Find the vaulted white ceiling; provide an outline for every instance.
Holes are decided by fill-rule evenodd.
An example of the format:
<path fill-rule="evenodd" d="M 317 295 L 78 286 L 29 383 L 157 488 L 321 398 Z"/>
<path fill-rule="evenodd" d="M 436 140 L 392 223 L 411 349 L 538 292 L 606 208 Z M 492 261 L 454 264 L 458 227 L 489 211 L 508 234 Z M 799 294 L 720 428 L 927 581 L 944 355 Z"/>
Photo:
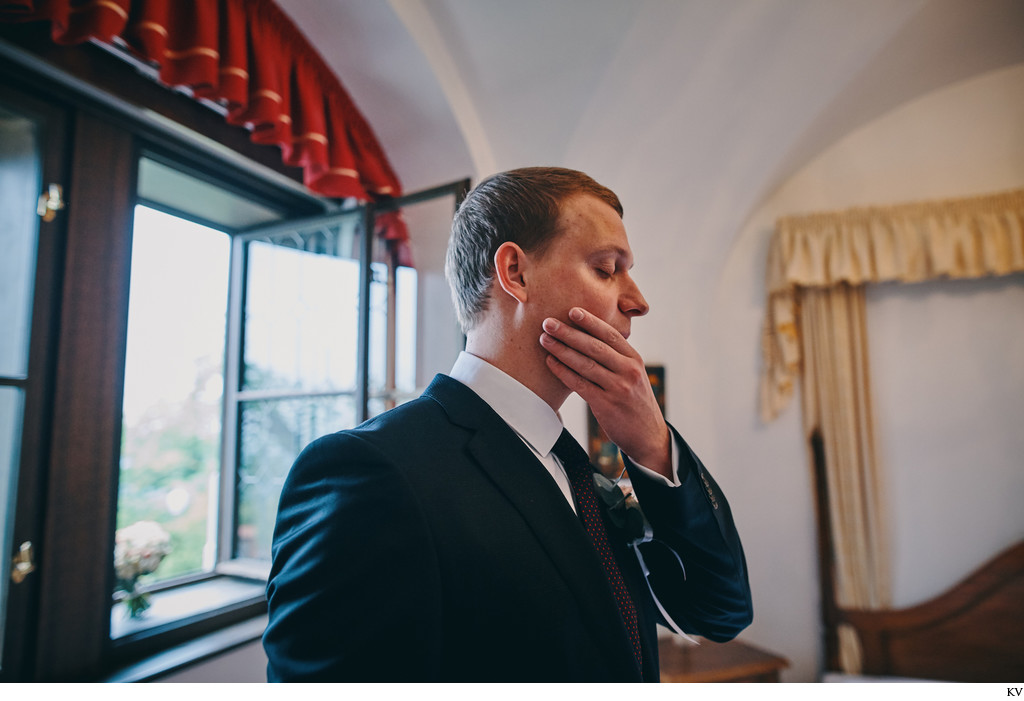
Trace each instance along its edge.
<path fill-rule="evenodd" d="M 680 299 L 688 302 L 672 318 L 675 325 L 704 305 L 747 221 L 786 180 L 821 152 L 858 128 L 906 103 L 952 83 L 1024 61 L 1024 2 L 1018 0 L 287 0 L 277 0 L 335 70 L 376 131 L 407 192 L 469 176 L 475 181 L 492 172 L 525 165 L 558 165 L 582 169 L 620 194 L 637 262 L 637 278 L 658 310 L 673 309 Z M 691 325 L 688 337 L 701 333 Z"/>
<path fill-rule="evenodd" d="M 1024 59 L 1024 4 L 1018 0 L 570 0 L 278 0 L 344 82 L 376 131 L 408 190 L 467 175 L 476 179 L 497 169 L 541 163 L 581 167 L 613 185 L 643 182 L 652 202 L 666 197 L 706 204 L 748 202 L 769 191 L 804 161 L 860 124 L 931 89 Z"/>

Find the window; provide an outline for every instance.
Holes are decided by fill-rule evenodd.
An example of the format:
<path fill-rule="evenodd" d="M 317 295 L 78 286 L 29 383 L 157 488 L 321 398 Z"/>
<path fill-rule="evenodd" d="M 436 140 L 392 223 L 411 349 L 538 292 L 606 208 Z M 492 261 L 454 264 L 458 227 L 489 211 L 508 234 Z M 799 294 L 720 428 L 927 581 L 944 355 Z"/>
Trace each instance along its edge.
<path fill-rule="evenodd" d="M 155 572 L 142 578 L 152 584 L 213 570 L 216 553 L 216 512 L 210 509 L 216 504 L 221 440 L 226 317 L 230 252 L 230 235 L 139 204 L 134 216 L 117 522 L 118 530 L 139 522 L 157 522 L 171 535 L 171 551 Z"/>
<path fill-rule="evenodd" d="M 37 221 L 33 204 L 42 179 L 38 126 L 33 120 L 7 108 L 0 102 L 0 208 L 4 213 L 4 221 L 0 228 L 0 363 L 0 542 L 14 545 L 14 505 L 17 489 L 17 476 L 21 450 L 20 439 L 29 367 L 29 347 L 37 239 Z M 0 660 L 6 659 L 4 644 L 12 566 L 7 556 L 0 563 Z"/>
<path fill-rule="evenodd" d="M 442 276 L 443 249 L 461 183 L 400 200 L 407 223 L 424 234 L 422 269 L 399 266 L 395 248 L 377 231 L 388 223 L 382 207 L 358 206 L 292 221 L 210 177 L 200 176 L 160 155 L 145 155 L 141 160 L 133 230 L 117 517 L 118 530 L 153 521 L 167 534 L 169 552 L 154 570 L 137 578 L 152 606 L 141 619 L 127 618 L 123 580 L 111 613 L 111 636 L 116 646 L 132 645 L 227 608 L 261 606 L 280 491 L 290 465 L 305 446 L 320 435 L 348 428 L 417 395 L 435 372 L 448 370 L 462 344 Z"/>
<path fill-rule="evenodd" d="M 228 414 L 238 422 L 236 455 L 227 450 L 227 460 L 237 464 L 235 488 L 236 525 L 226 544 L 234 558 L 268 563 L 278 497 L 289 466 L 304 446 L 322 434 L 355 426 L 361 416 L 358 408 L 360 263 L 355 245 L 361 212 L 340 216 L 336 222 L 307 229 L 287 226 L 274 232 L 239 237 L 236 243 L 242 261 L 244 285 L 237 303 L 244 306 L 238 391 L 229 396 Z"/>
<path fill-rule="evenodd" d="M 220 526 L 232 513 L 222 511 L 222 482 L 228 467 L 222 460 L 224 443 L 230 439 L 225 421 L 225 381 L 227 364 L 229 293 L 232 277 L 232 237 L 238 229 L 281 219 L 287 209 L 260 204 L 268 199 L 241 189 L 237 183 L 223 182 L 156 152 L 147 152 L 139 159 L 136 203 L 131 234 L 131 257 L 116 523 L 118 540 L 139 528 L 165 533 L 167 555 L 156 564 L 136 566 L 119 545 L 114 548 L 116 595 L 111 611 L 110 636 L 117 646 L 128 648 L 191 620 L 210 616 L 225 606 L 259 602 L 262 585 L 256 572 L 251 580 L 220 578 L 221 563 L 233 555 L 219 549 Z M 136 587 L 153 606 L 142 619 L 128 617 L 125 596 Z"/>

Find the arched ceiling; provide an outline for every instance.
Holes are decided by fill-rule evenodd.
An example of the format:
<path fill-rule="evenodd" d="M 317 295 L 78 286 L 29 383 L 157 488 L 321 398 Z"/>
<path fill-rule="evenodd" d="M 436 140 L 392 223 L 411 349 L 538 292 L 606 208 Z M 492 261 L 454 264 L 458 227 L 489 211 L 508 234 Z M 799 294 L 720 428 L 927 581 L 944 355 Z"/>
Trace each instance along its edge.
<path fill-rule="evenodd" d="M 653 222 L 678 219 L 691 237 L 734 235 L 751 209 L 807 160 L 860 125 L 932 89 L 1024 60 L 1024 2 L 1009 0 L 535 0 L 316 0 L 277 0 L 335 70 L 373 126 L 407 190 L 523 165 L 552 164 L 581 168 L 620 192 L 628 212 L 662 212 Z"/>

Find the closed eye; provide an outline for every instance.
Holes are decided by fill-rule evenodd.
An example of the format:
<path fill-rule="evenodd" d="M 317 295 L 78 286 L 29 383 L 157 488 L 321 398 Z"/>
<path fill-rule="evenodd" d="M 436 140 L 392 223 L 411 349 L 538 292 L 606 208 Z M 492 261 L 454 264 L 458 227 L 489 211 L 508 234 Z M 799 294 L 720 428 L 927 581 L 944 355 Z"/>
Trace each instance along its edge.
<path fill-rule="evenodd" d="M 611 278 L 614 273 L 613 269 L 598 267 L 594 269 L 600 278 L 606 279 Z"/>

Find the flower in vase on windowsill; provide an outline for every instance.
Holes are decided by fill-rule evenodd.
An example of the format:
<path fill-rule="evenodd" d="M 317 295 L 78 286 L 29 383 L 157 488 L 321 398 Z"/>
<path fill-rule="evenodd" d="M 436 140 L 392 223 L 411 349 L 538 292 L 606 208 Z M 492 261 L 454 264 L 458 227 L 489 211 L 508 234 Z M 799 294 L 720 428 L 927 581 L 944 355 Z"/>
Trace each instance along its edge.
<path fill-rule="evenodd" d="M 171 552 L 170 535 L 158 524 L 151 521 L 141 521 L 117 530 L 115 537 L 115 552 L 114 561 L 116 577 L 115 591 L 124 592 L 124 601 L 129 618 L 140 618 L 150 605 L 148 593 L 139 590 L 139 576 L 153 573 L 159 566 L 165 556 Z"/>

